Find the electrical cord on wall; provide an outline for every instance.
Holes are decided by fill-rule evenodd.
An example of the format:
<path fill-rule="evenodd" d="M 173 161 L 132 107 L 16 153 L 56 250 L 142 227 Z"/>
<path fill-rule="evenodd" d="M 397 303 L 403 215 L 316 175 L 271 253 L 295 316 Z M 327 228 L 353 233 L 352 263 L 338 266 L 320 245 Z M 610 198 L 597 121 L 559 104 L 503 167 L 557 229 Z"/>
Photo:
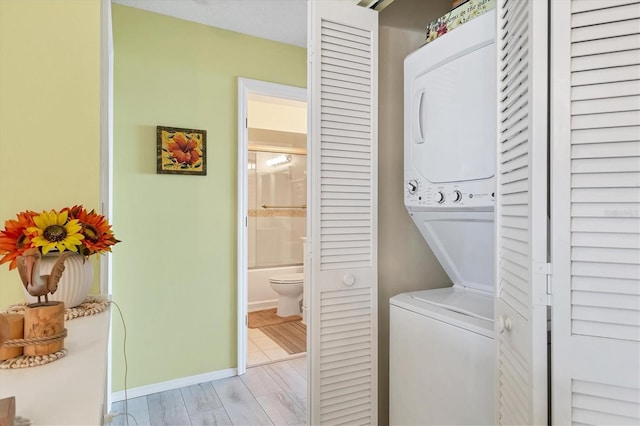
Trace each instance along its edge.
<path fill-rule="evenodd" d="M 124 412 L 113 415 L 112 419 L 119 416 L 125 416 L 126 421 L 126 425 L 129 426 L 129 417 L 131 417 L 135 423 L 136 426 L 138 426 L 138 423 L 136 419 L 132 414 L 128 413 L 128 403 L 127 384 L 128 366 L 126 350 L 127 332 L 125 321 L 121 310 L 119 306 L 116 302 L 112 300 L 111 302 L 117 309 L 119 313 L 123 327 L 123 332 L 124 336 L 123 341 L 123 353 L 125 369 L 124 374 Z"/>

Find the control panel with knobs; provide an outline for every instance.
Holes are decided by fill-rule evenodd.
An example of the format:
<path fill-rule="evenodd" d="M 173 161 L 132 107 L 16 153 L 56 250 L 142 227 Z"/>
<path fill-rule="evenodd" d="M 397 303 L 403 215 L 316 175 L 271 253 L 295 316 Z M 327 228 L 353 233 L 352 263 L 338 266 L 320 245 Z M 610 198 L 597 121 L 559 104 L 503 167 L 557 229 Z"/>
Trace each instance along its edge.
<path fill-rule="evenodd" d="M 415 174 L 406 177 L 403 183 L 405 184 L 404 193 L 405 205 L 409 208 L 444 209 L 453 208 L 457 209 L 462 208 L 493 207 L 494 202 L 493 187 L 487 188 L 486 182 L 478 183 L 473 182 L 455 183 L 433 183 Z"/>
<path fill-rule="evenodd" d="M 411 193 L 412 195 L 416 193 L 418 188 L 418 184 L 417 180 L 413 179 L 407 183 L 407 189 L 410 195 Z"/>

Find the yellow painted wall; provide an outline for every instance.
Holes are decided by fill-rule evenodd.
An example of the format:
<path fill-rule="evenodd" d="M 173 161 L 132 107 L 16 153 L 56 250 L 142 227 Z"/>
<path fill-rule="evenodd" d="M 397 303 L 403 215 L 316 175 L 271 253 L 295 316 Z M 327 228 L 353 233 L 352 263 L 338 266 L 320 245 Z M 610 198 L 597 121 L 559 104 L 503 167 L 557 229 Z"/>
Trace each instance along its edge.
<path fill-rule="evenodd" d="M 243 77 L 303 87 L 306 83 L 306 53 L 305 49 L 227 31 L 113 4 L 114 60 L 114 228 L 119 239 L 123 240 L 113 258 L 113 297 L 122 309 L 127 330 L 128 387 L 135 387 L 235 367 L 237 338 L 236 280 L 237 128 L 237 77 Z M 207 130 L 207 176 L 156 175 L 156 125 L 202 129 Z M 124 366 L 122 352 L 123 328 L 116 316 L 113 337 L 113 391 L 123 389 Z"/>
<path fill-rule="evenodd" d="M 278 104 L 271 102 L 253 101 L 249 98 L 248 105 L 248 110 L 250 113 L 248 116 L 248 127 L 251 128 L 290 132 L 303 134 L 307 134 L 307 107 L 306 103 L 298 102 L 292 102 L 289 104 Z"/>
<path fill-rule="evenodd" d="M 99 208 L 100 192 L 100 0 L 0 0 L 0 224 L 26 209 L 38 211 L 60 208 L 83 203 L 87 208 Z M 1 265 L 0 270 L 0 308 L 24 301 L 18 271 L 8 271 L 8 265 Z M 99 287 L 94 279 L 94 292 Z"/>

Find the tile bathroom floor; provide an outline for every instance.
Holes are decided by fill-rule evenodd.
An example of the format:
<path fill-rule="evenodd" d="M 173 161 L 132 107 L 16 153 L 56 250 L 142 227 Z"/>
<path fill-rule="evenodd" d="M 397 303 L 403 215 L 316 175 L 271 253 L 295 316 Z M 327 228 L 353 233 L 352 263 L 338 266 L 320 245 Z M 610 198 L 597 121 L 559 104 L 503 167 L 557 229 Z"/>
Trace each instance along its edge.
<path fill-rule="evenodd" d="M 247 367 L 260 365 L 274 362 L 298 358 L 306 356 L 306 352 L 290 355 L 275 342 L 260 330 L 256 328 L 248 328 L 247 363 Z"/>

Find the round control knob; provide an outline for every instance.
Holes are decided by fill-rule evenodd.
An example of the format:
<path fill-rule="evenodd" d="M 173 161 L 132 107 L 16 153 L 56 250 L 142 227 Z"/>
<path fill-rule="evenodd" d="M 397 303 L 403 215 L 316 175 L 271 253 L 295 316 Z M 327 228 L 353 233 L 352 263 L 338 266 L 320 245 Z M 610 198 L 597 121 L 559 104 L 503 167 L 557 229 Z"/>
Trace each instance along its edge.
<path fill-rule="evenodd" d="M 407 189 L 409 193 L 413 195 L 414 194 L 416 193 L 418 188 L 418 184 L 417 180 L 413 179 L 414 180 L 410 180 L 407 184 Z"/>
<path fill-rule="evenodd" d="M 437 203 L 441 204 L 444 203 L 445 199 L 445 196 L 443 192 L 439 191 L 436 195 L 436 199 Z"/>
<path fill-rule="evenodd" d="M 458 202 L 461 201 L 462 197 L 462 193 L 458 190 L 455 190 L 453 194 L 453 200 L 454 202 Z"/>

